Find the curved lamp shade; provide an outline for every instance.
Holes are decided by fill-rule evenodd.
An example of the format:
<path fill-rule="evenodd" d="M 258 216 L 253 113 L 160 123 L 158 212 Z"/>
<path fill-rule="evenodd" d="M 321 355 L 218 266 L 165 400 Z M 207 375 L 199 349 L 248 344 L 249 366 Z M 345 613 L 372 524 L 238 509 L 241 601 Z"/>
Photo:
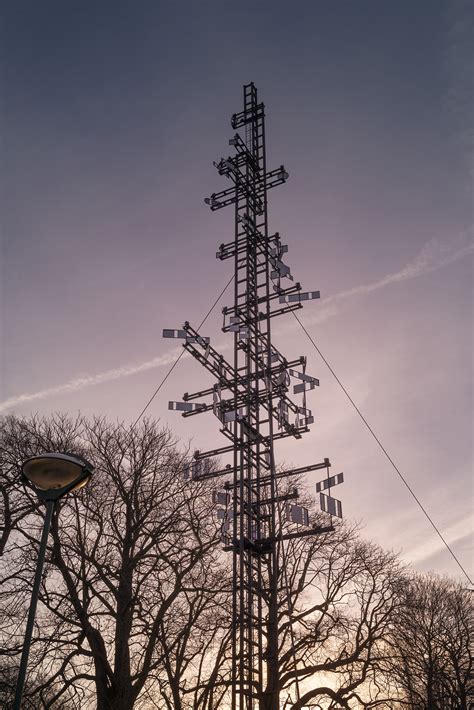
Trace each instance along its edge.
<path fill-rule="evenodd" d="M 25 461 L 22 466 L 22 474 L 37 488 L 44 491 L 59 489 L 72 484 L 77 480 L 77 485 L 72 487 L 71 491 L 80 488 L 87 483 L 92 473 L 93 468 L 86 460 L 74 455 L 59 453 L 45 453 L 30 458 Z"/>

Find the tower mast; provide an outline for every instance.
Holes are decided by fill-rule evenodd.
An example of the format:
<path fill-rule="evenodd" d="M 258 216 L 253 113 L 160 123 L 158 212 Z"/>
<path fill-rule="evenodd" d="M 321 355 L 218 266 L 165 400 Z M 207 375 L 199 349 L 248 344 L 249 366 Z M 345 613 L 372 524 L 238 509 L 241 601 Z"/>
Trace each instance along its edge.
<path fill-rule="evenodd" d="M 232 612 L 232 708 L 236 710 L 280 710 L 278 600 L 284 580 L 280 574 L 284 541 L 295 537 L 318 534 L 332 530 L 332 514 L 341 517 L 341 503 L 330 495 L 335 477 L 329 478 L 329 460 L 286 471 L 276 471 L 274 442 L 289 436 L 300 439 L 314 419 L 306 404 L 306 393 L 320 383 L 306 372 L 306 357 L 287 360 L 271 342 L 271 319 L 302 308 L 303 302 L 319 298 L 319 292 L 303 292 L 282 258 L 289 248 L 281 242 L 279 233 L 268 234 L 267 192 L 289 179 L 284 166 L 268 171 L 266 165 L 264 105 L 258 102 L 256 86 L 251 83 L 243 87 L 243 111 L 232 116 L 232 128 L 244 130 L 244 139 L 237 131 L 229 141 L 236 154 L 214 163 L 218 172 L 233 184 L 205 199 L 212 212 L 234 204 L 235 216 L 234 240 L 220 246 L 216 256 L 221 260 L 234 259 L 234 303 L 223 308 L 223 331 L 234 334 L 233 361 L 229 362 L 211 346 L 209 338 L 201 336 L 187 321 L 181 330 L 163 330 L 163 337 L 184 338 L 184 346 L 217 380 L 212 387 L 192 394 L 184 393 L 182 402 L 170 402 L 168 408 L 181 411 L 185 417 L 212 411 L 221 424 L 220 431 L 229 441 L 228 445 L 206 452 L 196 452 L 184 475 L 196 479 L 223 477 L 222 491 L 216 491 L 214 500 L 222 527 L 223 547 L 233 555 Z M 297 503 L 298 491 L 287 487 L 280 493 L 278 481 L 319 469 L 326 469 L 327 477 L 317 490 L 328 489 L 329 495 L 320 492 L 322 508 L 331 515 L 326 526 L 310 527 L 308 510 Z M 214 471 L 206 465 L 213 456 L 228 460 L 221 470 Z M 297 405 L 289 396 L 290 387 L 303 398 Z M 210 403 L 195 400 L 211 397 Z"/>

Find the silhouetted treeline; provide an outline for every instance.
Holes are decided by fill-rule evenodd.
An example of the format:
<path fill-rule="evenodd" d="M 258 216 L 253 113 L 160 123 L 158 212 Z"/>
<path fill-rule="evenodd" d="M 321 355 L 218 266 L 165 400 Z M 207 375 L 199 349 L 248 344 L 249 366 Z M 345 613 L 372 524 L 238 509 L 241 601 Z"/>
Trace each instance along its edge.
<path fill-rule="evenodd" d="M 84 455 L 96 468 L 90 485 L 63 500 L 52 524 L 23 708 L 123 710 L 138 708 L 165 710 L 213 710 L 229 708 L 231 613 L 231 558 L 221 550 L 220 526 L 211 501 L 214 484 L 186 481 L 182 474 L 190 453 L 181 449 L 170 431 L 149 420 L 134 428 L 100 419 L 70 418 L 58 415 L 48 419 L 7 417 L 0 420 L 1 485 L 3 521 L 0 540 L 2 559 L 0 590 L 0 704 L 7 709 L 13 696 L 44 511 L 33 493 L 20 482 L 20 465 L 26 457 L 47 451 L 66 451 Z M 279 629 L 281 697 L 286 710 L 318 705 L 325 710 L 340 708 L 411 708 L 415 710 L 468 710 L 471 701 L 472 645 L 471 593 L 452 580 L 416 574 L 402 565 L 395 555 L 361 539 L 355 526 L 345 523 L 325 535 L 288 540 L 281 552 Z M 309 497 L 313 523 L 319 517 Z"/>

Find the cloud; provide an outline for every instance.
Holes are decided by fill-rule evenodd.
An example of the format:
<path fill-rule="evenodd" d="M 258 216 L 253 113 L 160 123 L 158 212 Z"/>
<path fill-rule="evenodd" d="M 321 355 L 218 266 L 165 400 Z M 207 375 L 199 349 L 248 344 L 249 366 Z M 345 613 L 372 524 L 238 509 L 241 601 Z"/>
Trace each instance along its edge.
<path fill-rule="evenodd" d="M 306 323 L 321 323 L 339 313 L 338 304 L 349 298 L 359 295 L 366 295 L 390 285 L 418 277 L 437 270 L 468 256 L 474 252 L 473 231 L 461 233 L 456 239 L 445 242 L 433 239 L 426 243 L 419 254 L 401 270 L 370 283 L 360 285 L 348 290 L 337 293 L 322 300 L 322 307 L 314 316 L 304 319 Z M 74 378 L 63 384 L 32 393 L 26 393 L 9 398 L 0 403 L 0 413 L 16 406 L 54 396 L 78 391 L 96 385 L 130 376 L 171 364 L 182 350 L 178 348 L 147 361 L 123 366 L 93 375 L 86 375 Z M 226 349 L 231 346 L 227 342 L 220 350 Z"/>
<path fill-rule="evenodd" d="M 388 275 L 377 281 L 357 286 L 324 299 L 324 305 L 335 302 L 339 302 L 350 297 L 368 294 L 392 284 L 416 278 L 425 274 L 432 272 L 457 261 L 474 252 L 474 241 L 472 233 L 464 232 L 452 241 L 442 242 L 436 239 L 431 240 L 425 244 L 419 254 L 400 271 Z"/>
<path fill-rule="evenodd" d="M 32 393 L 26 393 L 12 397 L 0 403 L 0 412 L 25 403 L 48 398 L 57 395 L 75 392 L 96 385 L 134 375 L 156 368 L 171 364 L 177 357 L 182 352 L 182 348 L 176 348 L 163 355 L 144 362 L 127 365 L 112 369 L 93 375 L 88 375 L 80 376 L 70 380 L 66 383 Z"/>
<path fill-rule="evenodd" d="M 372 519 L 371 534 L 375 539 L 396 541 L 396 552 L 407 562 L 418 567 L 435 569 L 440 560 L 440 555 L 444 555 L 451 565 L 456 565 L 446 546 L 417 506 L 413 502 L 392 511 L 389 517 L 382 514 Z M 437 528 L 466 571 L 470 574 L 472 566 L 473 539 L 472 532 L 474 516 L 470 508 L 470 496 L 461 497 L 447 508 L 442 502 L 452 499 L 447 494 L 446 482 L 441 480 L 428 491 L 424 491 L 423 502 L 432 518 L 437 519 Z M 462 574 L 460 569 L 453 568 L 453 574 Z M 462 477 L 458 479 L 462 487 Z"/>
<path fill-rule="evenodd" d="M 458 261 L 474 253 L 474 229 L 462 232 L 450 241 L 441 241 L 437 239 L 432 239 L 425 244 L 417 256 L 400 270 L 375 281 L 345 290 L 321 299 L 321 306 L 314 315 L 309 315 L 309 311 L 303 312 L 301 319 L 308 325 L 317 325 L 340 313 L 340 304 L 348 299 L 369 294 L 394 284 L 413 279 L 438 270 L 450 264 Z M 296 321 L 288 326 L 295 328 L 299 326 Z"/>
<path fill-rule="evenodd" d="M 440 538 L 434 532 L 429 536 L 423 536 L 424 538 L 420 544 L 413 546 L 407 545 L 403 554 L 413 563 L 419 563 L 427 560 L 439 553 L 446 551 L 446 547 Z M 472 514 L 456 521 L 441 532 L 451 548 L 464 543 L 468 543 L 472 544 L 472 535 L 471 533 L 473 518 Z"/>

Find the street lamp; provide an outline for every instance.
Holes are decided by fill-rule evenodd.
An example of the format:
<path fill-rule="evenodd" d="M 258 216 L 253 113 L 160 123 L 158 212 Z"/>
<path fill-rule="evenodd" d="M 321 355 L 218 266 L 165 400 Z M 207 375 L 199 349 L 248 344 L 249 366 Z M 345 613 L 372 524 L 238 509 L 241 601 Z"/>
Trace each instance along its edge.
<path fill-rule="evenodd" d="M 71 491 L 79 489 L 88 483 L 93 471 L 92 465 L 80 456 L 62 453 L 43 453 L 25 460 L 22 466 L 22 478 L 46 504 L 46 511 L 40 544 L 34 581 L 17 683 L 13 710 L 20 710 L 21 702 L 26 676 L 26 672 L 42 573 L 49 531 L 56 501 Z"/>

